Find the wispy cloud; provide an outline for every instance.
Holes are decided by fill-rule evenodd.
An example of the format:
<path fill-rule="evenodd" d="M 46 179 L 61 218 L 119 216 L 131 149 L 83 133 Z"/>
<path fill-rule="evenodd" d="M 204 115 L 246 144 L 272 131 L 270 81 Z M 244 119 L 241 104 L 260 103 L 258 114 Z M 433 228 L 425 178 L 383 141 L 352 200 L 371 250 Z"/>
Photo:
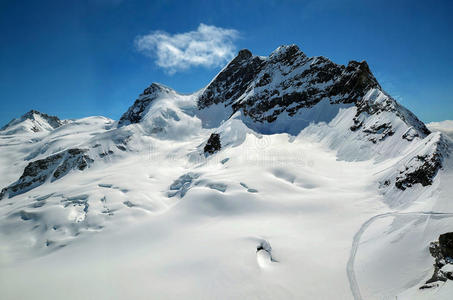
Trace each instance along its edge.
<path fill-rule="evenodd" d="M 235 47 L 233 41 L 238 38 L 239 33 L 235 30 L 200 24 L 196 30 L 172 35 L 163 31 L 154 31 L 147 35 L 137 37 L 135 41 L 135 45 L 138 51 L 153 58 L 158 66 L 163 68 L 171 74 L 181 70 L 185 70 L 193 66 L 197 66 L 212 67 L 219 66 L 234 57 L 235 51 Z"/>

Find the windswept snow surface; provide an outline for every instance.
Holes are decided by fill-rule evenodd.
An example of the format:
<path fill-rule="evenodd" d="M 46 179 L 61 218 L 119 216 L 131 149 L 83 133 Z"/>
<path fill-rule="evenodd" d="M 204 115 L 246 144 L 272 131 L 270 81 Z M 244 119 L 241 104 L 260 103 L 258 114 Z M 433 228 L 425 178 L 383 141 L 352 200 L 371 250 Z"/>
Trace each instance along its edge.
<path fill-rule="evenodd" d="M 309 109 L 302 108 L 292 119 L 284 111 L 271 127 L 261 122 L 252 126 L 245 110 L 233 110 L 220 102 L 201 110 L 196 106 L 200 93 L 182 95 L 160 84 L 152 84 L 135 102 L 119 121 L 96 117 L 61 122 L 58 126 L 46 126 L 44 130 L 29 130 L 30 119 L 19 119 L 9 124 L 22 130 L 0 131 L 0 185 L 6 188 L 0 200 L 0 299 L 377 299 L 452 299 L 453 286 L 451 281 L 429 290 L 418 290 L 432 274 L 434 261 L 428 250 L 429 243 L 441 234 L 453 230 L 453 157 L 448 154 L 451 141 L 439 132 L 430 133 L 417 118 L 376 87 L 370 87 L 358 104 L 318 102 Z M 213 132 L 219 136 L 221 148 L 205 154 L 204 147 Z M 65 159 L 68 151 L 84 154 L 84 162 Z M 441 160 L 442 168 L 438 171 L 436 163 Z"/>
<path fill-rule="evenodd" d="M 54 182 L 52 187 L 38 187 L 32 195 L 47 195 L 56 190 L 60 192 L 50 196 L 42 207 L 30 208 L 29 192 L 16 199 L 2 200 L 2 227 L 10 232 L 2 245 L 1 291 L 7 299 L 30 298 L 103 298 L 166 299 L 185 297 L 193 299 L 246 299 L 252 295 L 261 299 L 317 299 L 351 299 L 345 268 L 353 235 L 365 219 L 385 209 L 374 187 L 373 173 L 376 167 L 370 161 L 353 163 L 337 160 L 334 152 L 302 137 L 292 140 L 288 135 L 258 136 L 246 134 L 245 142 L 206 159 L 190 157 L 181 149 L 195 149 L 200 141 L 187 142 L 161 141 L 152 149 L 111 166 L 107 164 L 91 168 L 87 174 L 76 174 Z M 183 196 L 169 197 L 170 187 L 181 174 L 197 173 Z M 273 260 L 256 249 L 264 239 L 271 243 Z M 36 253 L 45 253 L 47 240 L 63 248 L 54 248 L 51 253 L 36 257 Z M 33 212 L 31 219 L 18 222 L 22 215 L 9 214 L 13 211 Z M 67 201 L 87 201 L 88 207 L 76 205 L 65 208 L 62 202 Z M 256 189 L 257 193 L 248 193 L 241 183 Z M 102 214 L 105 205 L 113 215 Z M 231 158 L 224 164 L 220 163 L 224 158 Z M 34 248 L 31 255 L 24 250 Z M 58 225 L 57 229 L 52 228 L 53 223 Z"/>
<path fill-rule="evenodd" d="M 199 120 L 197 134 L 188 139 L 169 140 L 143 135 L 133 142 L 136 151 L 111 155 L 97 162 L 85 172 L 74 172 L 49 185 L 43 185 L 27 193 L 0 202 L 1 222 L 0 290 L 4 299 L 125 299 L 175 299 L 179 298 L 206 299 L 353 299 L 348 279 L 347 265 L 353 238 L 366 220 L 390 211 L 378 189 L 376 175 L 389 166 L 389 161 L 376 163 L 371 160 L 352 162 L 338 159 L 336 151 L 319 142 L 314 142 L 312 135 L 294 137 L 286 134 L 262 135 L 252 132 L 234 117 L 219 129 L 226 146 L 220 153 L 205 158 L 199 147 L 208 139 L 210 131 L 202 129 Z M 379 299 L 383 296 L 396 295 L 410 288 L 416 291 L 422 280 L 430 276 L 432 263 L 426 249 L 428 242 L 437 238 L 437 234 L 450 228 L 451 219 L 433 216 L 396 214 L 374 221 L 356 243 L 356 276 L 364 299 Z M 99 148 L 106 147 L 118 129 L 105 129 L 110 120 L 89 119 L 74 121 L 80 140 L 75 136 L 70 140 L 74 144 L 82 144 L 88 128 L 104 137 L 100 146 L 90 149 L 91 156 L 95 157 Z M 438 207 L 443 211 L 453 210 L 436 191 L 440 183 L 436 183 L 419 206 L 431 211 Z M 21 144 L 3 142 L 2 157 L 15 155 Z M 272 256 L 264 250 L 256 251 L 265 240 L 272 246 Z M 402 257 L 392 260 L 393 251 L 381 252 L 392 244 Z M 44 137 L 65 144 L 64 134 Z M 424 233 L 423 238 L 409 239 L 420 230 Z M 406 268 L 410 271 L 390 277 L 386 276 Z M 174 196 L 172 192 L 181 188 L 186 190 Z M 132 125 L 132 130 L 140 130 L 141 125 Z M 409 218 L 408 222 L 396 222 L 403 218 Z M 257 191 L 251 194 L 244 186 Z M 399 237 L 408 233 L 407 240 Z M 388 263 L 380 263 L 387 257 Z"/>

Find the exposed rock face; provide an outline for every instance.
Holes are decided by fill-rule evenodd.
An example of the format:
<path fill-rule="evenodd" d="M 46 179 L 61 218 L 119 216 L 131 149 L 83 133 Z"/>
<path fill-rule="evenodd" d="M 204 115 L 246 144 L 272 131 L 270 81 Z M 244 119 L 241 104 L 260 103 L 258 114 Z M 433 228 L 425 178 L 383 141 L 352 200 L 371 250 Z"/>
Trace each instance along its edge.
<path fill-rule="evenodd" d="M 212 83 L 205 89 L 198 102 L 198 106 L 200 109 L 219 103 L 230 104 L 245 92 L 262 68 L 265 62 L 262 58 L 255 56 L 248 50 L 245 49 L 240 51 L 237 57 L 233 59 L 223 71 L 219 73 Z"/>
<path fill-rule="evenodd" d="M 451 258 L 449 259 L 453 260 L 453 232 L 448 232 L 450 233 L 441 234 L 439 237 L 439 244 L 440 250 L 443 256 L 446 257 Z"/>
<path fill-rule="evenodd" d="M 152 83 L 149 87 L 144 90 L 144 91 L 134 103 L 121 117 L 119 121 L 118 126 L 119 127 L 131 124 L 139 123 L 145 115 L 152 101 L 158 97 L 163 94 L 167 94 L 173 92 L 170 88 L 164 86 L 156 83 Z"/>
<path fill-rule="evenodd" d="M 366 62 L 351 61 L 348 66 L 338 65 L 323 57 L 308 57 L 295 45 L 281 46 L 267 58 L 254 56 L 247 50 L 241 50 L 238 55 L 214 80 L 204 91 L 198 102 L 198 107 L 202 109 L 214 104 L 222 103 L 226 106 L 231 105 L 234 111 L 240 110 L 247 116 L 258 122 L 273 122 L 283 111 L 293 116 L 300 108 L 311 107 L 323 99 L 329 99 L 333 103 L 357 103 L 370 88 L 380 87 L 370 70 Z"/>
<path fill-rule="evenodd" d="M 396 180 L 395 184 L 398 189 L 404 190 L 409 187 L 411 187 L 415 184 L 419 183 L 423 186 L 431 185 L 433 179 L 437 172 L 442 166 L 440 157 L 437 153 L 434 153 L 430 156 L 416 156 L 414 164 L 418 165 L 411 170 L 410 167 L 406 167 L 406 171 L 401 171 Z"/>
<path fill-rule="evenodd" d="M 430 288 L 438 286 L 438 282 L 444 282 L 448 280 L 453 280 L 453 260 L 453 231 L 448 233 L 442 234 L 439 237 L 439 241 L 431 242 L 429 249 L 430 253 L 435 259 L 434 268 L 434 272 L 432 276 L 424 285 L 419 288 L 422 289 Z"/>
<path fill-rule="evenodd" d="M 419 135 L 417 131 L 413 128 L 409 128 L 403 135 L 402 138 L 410 142 L 414 140 L 417 137 L 419 137 Z"/>
<path fill-rule="evenodd" d="M 60 178 L 67 174 L 71 169 L 84 170 L 87 166 L 95 161 L 86 154 L 87 150 L 79 149 L 67 149 L 64 157 L 61 163 L 57 168 L 53 174 L 52 181 Z"/>
<path fill-rule="evenodd" d="M 370 115 L 376 115 L 386 112 L 391 112 L 413 129 L 412 135 L 405 136 L 408 140 L 417 136 L 422 138 L 430 133 L 426 126 L 411 113 L 382 91 L 380 86 L 366 62 L 350 61 L 347 66 L 337 64 L 324 57 L 307 57 L 296 45 L 280 46 L 268 57 L 253 56 L 248 50 L 241 50 L 236 58 L 231 61 L 205 89 L 198 99 L 197 105 L 200 110 L 208 109 L 215 104 L 220 104 L 230 108 L 233 114 L 238 111 L 246 118 L 257 124 L 273 123 L 280 118 L 292 117 L 304 110 L 310 109 L 322 101 L 332 104 L 357 106 L 357 112 L 350 130 L 363 132 L 370 142 L 376 143 L 394 134 L 397 130 L 386 120 L 377 120 L 370 124 L 366 122 Z M 304 119 L 307 127 L 310 122 L 325 121 L 325 119 L 317 120 L 310 115 L 308 120 Z M 377 91 L 366 96 L 372 90 Z M 323 113 L 318 111 L 315 115 Z"/>
<path fill-rule="evenodd" d="M 441 137 L 435 144 L 431 152 L 416 156 L 404 166 L 404 170 L 400 171 L 396 178 L 395 185 L 399 190 L 404 190 L 416 184 L 420 184 L 423 186 L 431 185 L 438 171 L 442 168 L 442 164 L 444 157 L 448 155 L 448 146 L 445 140 Z"/>
<path fill-rule="evenodd" d="M 430 132 L 422 121 L 383 91 L 366 62 L 350 61 L 347 66 L 336 64 L 324 57 L 307 57 L 296 45 L 281 46 L 268 57 L 253 56 L 249 50 L 241 50 L 236 58 L 231 61 L 202 92 L 198 98 L 197 107 L 208 114 L 210 107 L 222 105 L 232 113 L 222 117 L 227 118 L 239 111 L 242 119 L 246 125 L 261 133 L 287 132 L 295 135 L 312 122 L 329 122 L 339 111 L 332 107 L 356 107 L 355 113 L 350 121 L 349 129 L 359 140 L 378 145 L 385 141 L 391 140 L 399 143 L 400 139 L 409 142 L 427 137 Z M 403 190 L 418 183 L 424 186 L 432 184 L 433 179 L 442 165 L 444 151 L 441 144 L 436 151 L 417 153 L 392 180 L 397 188 Z M 219 150 L 212 144 L 214 137 L 212 135 L 205 148 L 205 153 L 213 153 Z M 323 116 L 332 113 L 331 118 Z M 313 108 L 321 102 L 321 107 Z M 219 109 L 213 108 L 214 113 Z"/>
<path fill-rule="evenodd" d="M 374 143 L 375 143 L 379 140 L 382 140 L 389 136 L 391 136 L 395 133 L 390 123 L 382 123 L 380 124 L 374 124 L 368 128 L 364 129 L 363 132 L 370 134 L 375 136 L 370 137 L 369 140 Z M 377 140 L 376 135 L 380 135 L 378 140 Z"/>
<path fill-rule="evenodd" d="M 75 169 L 82 170 L 86 169 L 93 161 L 86 153 L 87 150 L 79 149 L 69 149 L 50 156 L 44 159 L 37 160 L 29 163 L 25 168 L 19 180 L 2 190 L 0 194 L 0 200 L 6 196 L 11 197 L 24 193 L 44 183 L 49 179 L 52 181 L 59 179 L 65 175 L 71 170 Z"/>
<path fill-rule="evenodd" d="M 48 115 L 35 110 L 31 110 L 25 114 L 18 119 L 14 119 L 0 129 L 0 131 L 6 131 L 12 127 L 26 120 L 29 120 L 33 122 L 33 126 L 30 129 L 31 131 L 36 132 L 42 131 L 42 130 L 47 128 L 51 129 L 55 129 L 59 127 L 65 123 L 57 117 Z"/>
<path fill-rule="evenodd" d="M 364 119 L 369 115 L 374 115 L 385 112 L 390 112 L 407 124 L 412 127 L 401 137 L 411 142 L 414 137 L 424 137 L 430 134 L 430 132 L 424 123 L 419 120 L 413 113 L 400 105 L 388 95 L 381 90 L 379 96 L 376 92 L 370 93 L 369 97 L 363 97 L 356 103 L 357 111 L 356 115 L 353 120 L 355 124 L 350 128 L 353 132 L 362 127 Z M 372 131 L 384 129 L 392 131 L 388 124 L 380 123 L 370 130 Z"/>
<path fill-rule="evenodd" d="M 212 133 L 209 138 L 204 148 L 204 153 L 207 154 L 213 154 L 216 152 L 221 150 L 221 146 L 220 135 L 216 133 Z"/>

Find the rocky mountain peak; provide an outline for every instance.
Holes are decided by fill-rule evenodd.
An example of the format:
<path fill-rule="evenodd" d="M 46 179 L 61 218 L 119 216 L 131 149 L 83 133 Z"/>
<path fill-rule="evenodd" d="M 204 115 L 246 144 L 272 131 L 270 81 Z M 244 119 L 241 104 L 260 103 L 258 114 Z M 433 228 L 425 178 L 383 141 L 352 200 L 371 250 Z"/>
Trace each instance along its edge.
<path fill-rule="evenodd" d="M 142 92 L 139 96 L 134 103 L 121 117 L 118 123 L 119 127 L 140 122 L 144 116 L 152 101 L 159 97 L 172 94 L 177 94 L 174 90 L 164 85 L 157 83 L 153 83 Z"/>
<path fill-rule="evenodd" d="M 265 61 L 261 58 L 257 56 L 253 56 L 249 50 L 243 48 L 238 54 L 216 77 L 200 96 L 197 104 L 200 109 L 207 107 L 213 104 L 224 103 L 230 103 L 246 91 L 249 84 L 253 81 L 264 65 Z"/>
<path fill-rule="evenodd" d="M 6 131 L 15 127 L 27 120 L 31 121 L 29 130 L 36 132 L 55 129 L 59 127 L 65 123 L 57 117 L 46 114 L 33 109 L 23 115 L 19 118 L 14 119 L 0 129 L 2 131 Z"/>
<path fill-rule="evenodd" d="M 372 73 L 366 61 L 359 62 L 352 60 L 348 64 L 344 69 L 340 77 L 337 81 L 332 87 L 330 91 L 330 95 L 348 95 L 347 99 L 341 100 L 345 103 L 355 103 L 359 102 L 364 95 L 371 89 L 376 88 L 381 90 L 381 87 L 376 79 Z"/>
<path fill-rule="evenodd" d="M 374 76 L 371 71 L 367 62 L 364 60 L 361 62 L 355 61 L 353 60 L 348 63 L 346 70 L 347 72 L 354 73 L 357 77 L 357 83 L 360 87 L 365 88 L 369 86 L 381 88 L 379 84 Z"/>
<path fill-rule="evenodd" d="M 42 114 L 38 111 L 33 109 L 29 111 L 22 116 L 23 118 L 34 119 L 34 115 L 37 114 L 35 115 L 40 115 Z"/>
<path fill-rule="evenodd" d="M 241 50 L 237 57 L 230 62 L 205 89 L 198 99 L 198 109 L 205 109 L 212 105 L 221 103 L 226 106 L 231 106 L 233 112 L 240 110 L 255 122 L 274 122 L 281 113 L 286 113 L 290 116 L 295 115 L 300 109 L 312 107 L 322 100 L 327 98 L 332 103 L 357 103 L 366 93 L 369 89 L 376 88 L 380 89 L 380 85 L 372 74 L 368 65 L 365 61 L 360 62 L 352 61 L 346 66 L 336 64 L 322 56 L 308 58 L 296 45 L 285 45 L 277 48 L 267 57 L 252 56 L 249 50 Z"/>
<path fill-rule="evenodd" d="M 140 96 L 158 96 L 159 94 L 166 93 L 171 93 L 173 90 L 170 88 L 166 86 L 159 83 L 155 83 L 153 82 L 150 86 L 146 88 Z"/>
<path fill-rule="evenodd" d="M 242 60 L 247 59 L 253 56 L 251 51 L 247 49 L 243 49 L 239 51 L 237 57 L 235 57 L 239 60 Z"/>
<path fill-rule="evenodd" d="M 242 50 L 215 78 L 203 91 L 198 98 L 197 106 L 201 110 L 208 110 L 211 106 L 221 104 L 226 108 L 224 118 L 228 118 L 238 110 L 245 119 L 245 122 L 255 130 L 268 133 L 275 132 L 285 132 L 296 134 L 311 122 L 328 122 L 337 114 L 339 105 L 357 106 L 357 115 L 350 129 L 354 131 L 358 129 L 372 130 L 361 126 L 366 115 L 359 116 L 363 113 L 376 115 L 385 112 L 392 112 L 398 118 L 414 129 L 420 137 L 426 136 L 429 132 L 422 122 L 388 95 L 382 89 L 366 61 L 350 61 L 346 66 L 334 63 L 324 56 L 308 57 L 301 51 L 297 45 L 282 45 L 275 50 L 267 57 L 253 56 L 249 50 Z M 325 103 L 322 110 L 314 112 L 308 112 L 320 102 Z M 375 128 L 381 128 L 384 124 L 373 124 Z M 364 97 L 371 91 L 370 97 Z M 379 99 L 378 103 L 372 99 Z"/>
<path fill-rule="evenodd" d="M 294 63 L 294 61 L 298 58 L 305 58 L 306 56 L 300 49 L 297 45 L 293 44 L 289 45 L 283 45 L 279 47 L 270 54 L 269 59 L 273 60 L 274 61 L 279 61 L 283 63 L 288 64 Z"/>

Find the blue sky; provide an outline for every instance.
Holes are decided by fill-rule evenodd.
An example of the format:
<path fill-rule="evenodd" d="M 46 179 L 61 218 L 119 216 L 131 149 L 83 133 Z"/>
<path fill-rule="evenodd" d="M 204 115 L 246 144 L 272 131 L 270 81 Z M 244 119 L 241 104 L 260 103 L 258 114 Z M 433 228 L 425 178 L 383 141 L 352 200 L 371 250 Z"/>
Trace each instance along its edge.
<path fill-rule="evenodd" d="M 323 55 L 338 63 L 346 64 L 350 60 L 366 60 L 383 87 L 392 95 L 426 122 L 453 119 L 453 1 L 360 1 L 350 0 L 338 1 L 328 0 L 306 1 L 142 1 L 126 0 L 30 1 L 0 0 L 0 27 L 2 39 L 0 49 L 0 125 L 33 108 L 63 118 L 76 118 L 93 115 L 103 115 L 116 119 L 133 103 L 139 93 L 152 82 L 161 82 L 181 92 L 193 92 L 205 86 L 237 49 L 247 48 L 257 55 L 267 55 L 280 45 L 296 43 L 308 56 Z M 191 38 L 199 42 L 193 50 L 186 50 Z M 187 51 L 174 56 L 173 47 Z"/>

